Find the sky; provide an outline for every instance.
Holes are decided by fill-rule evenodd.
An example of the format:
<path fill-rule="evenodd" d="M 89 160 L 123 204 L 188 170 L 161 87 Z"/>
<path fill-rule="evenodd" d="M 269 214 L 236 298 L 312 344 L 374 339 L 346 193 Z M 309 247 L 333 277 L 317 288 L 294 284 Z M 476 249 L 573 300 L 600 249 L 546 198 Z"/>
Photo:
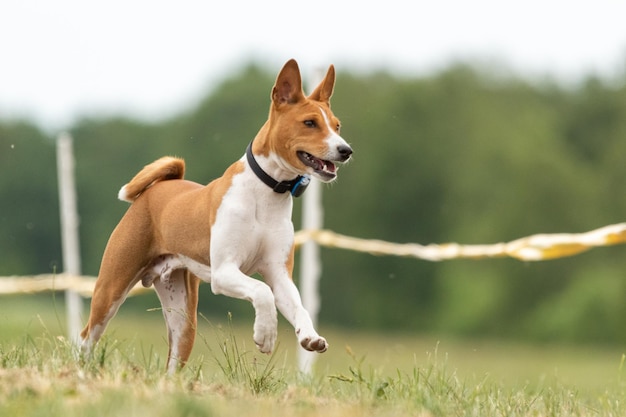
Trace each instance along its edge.
<path fill-rule="evenodd" d="M 386 70 L 403 75 L 422 76 L 438 71 L 456 61 L 475 61 L 504 65 L 520 75 L 531 78 L 548 76 L 570 83 L 592 73 L 608 78 L 626 75 L 626 0 L 532 0 L 518 1 L 496 0 L 389 0 L 374 2 L 367 0 L 317 0 L 313 1 L 281 0 L 240 1 L 236 0 L 106 0 L 5 0 L 0 5 L 0 119 L 27 118 L 52 131 L 66 129 L 83 116 L 125 115 L 150 120 L 171 116 L 192 106 L 222 80 L 248 63 L 255 62 L 277 73 L 284 62 L 291 58 L 297 59 L 305 78 L 318 69 L 333 63 L 338 72 Z"/>

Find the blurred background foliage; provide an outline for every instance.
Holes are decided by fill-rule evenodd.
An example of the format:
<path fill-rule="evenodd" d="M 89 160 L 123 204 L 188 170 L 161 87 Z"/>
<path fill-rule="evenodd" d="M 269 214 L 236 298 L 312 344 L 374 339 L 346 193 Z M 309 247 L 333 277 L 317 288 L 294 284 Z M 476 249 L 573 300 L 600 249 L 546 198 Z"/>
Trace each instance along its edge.
<path fill-rule="evenodd" d="M 355 147 L 354 159 L 324 192 L 325 227 L 348 235 L 401 242 L 434 243 L 496 243 L 536 233 L 581 232 L 612 223 L 625 221 L 626 137 L 626 74 L 619 82 L 591 77 L 576 85 L 564 86 L 553 80 L 532 81 L 459 62 L 434 75 L 410 78 L 382 72 L 363 74 L 339 72 L 332 108 L 343 123 L 342 135 Z M 509 259 L 431 263 L 409 259 L 373 256 L 346 251 L 323 249 L 321 322 L 354 328 L 516 338 L 540 341 L 564 341 L 615 344 L 626 342 L 626 258 L 623 246 L 595 250 L 573 258 L 527 264 Z M 166 121 L 148 122 L 119 117 L 82 119 L 71 128 L 75 148 L 83 273 L 97 275 L 101 255 L 109 235 L 128 206 L 115 198 L 118 190 L 144 165 L 165 154 L 185 157 L 188 178 L 205 184 L 222 173 L 243 151 L 266 118 L 274 74 L 253 63 L 218 86 L 195 106 Z M 54 137 L 29 121 L 0 120 L 0 276 L 62 271 Z M 206 313 L 230 311 L 251 314 L 249 303 L 210 295 L 209 286 L 203 286 L 201 308 Z M 296 201 L 294 217 L 298 229 L 300 202 Z"/>

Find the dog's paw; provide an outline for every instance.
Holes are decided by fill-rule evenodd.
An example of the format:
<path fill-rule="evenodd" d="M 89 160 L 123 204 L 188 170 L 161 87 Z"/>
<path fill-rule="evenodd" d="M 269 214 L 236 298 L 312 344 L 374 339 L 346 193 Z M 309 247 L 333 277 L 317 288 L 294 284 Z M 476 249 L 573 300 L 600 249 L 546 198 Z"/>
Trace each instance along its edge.
<path fill-rule="evenodd" d="M 318 336 L 313 337 L 304 337 L 299 340 L 301 346 L 306 350 L 321 353 L 325 352 L 328 348 L 328 344 L 325 338 Z"/>
<path fill-rule="evenodd" d="M 277 336 L 277 332 L 268 330 L 255 330 L 253 338 L 256 345 L 260 352 L 268 354 L 271 354 L 274 348 L 276 342 Z"/>
<path fill-rule="evenodd" d="M 272 353 L 277 339 L 277 320 L 260 320 L 257 318 L 254 325 L 254 332 L 253 339 L 260 352 L 268 354 Z"/>

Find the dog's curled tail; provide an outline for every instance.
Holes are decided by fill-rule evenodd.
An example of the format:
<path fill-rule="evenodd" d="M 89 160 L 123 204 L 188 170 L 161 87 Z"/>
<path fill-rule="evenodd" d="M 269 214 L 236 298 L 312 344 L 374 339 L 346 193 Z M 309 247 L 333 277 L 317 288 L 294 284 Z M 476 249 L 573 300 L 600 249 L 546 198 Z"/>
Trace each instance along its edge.
<path fill-rule="evenodd" d="M 118 194 L 118 199 L 131 203 L 137 199 L 144 191 L 157 182 L 161 181 L 177 179 L 183 179 L 185 168 L 184 160 L 173 157 L 163 157 L 146 166 L 128 183 L 121 188 Z"/>

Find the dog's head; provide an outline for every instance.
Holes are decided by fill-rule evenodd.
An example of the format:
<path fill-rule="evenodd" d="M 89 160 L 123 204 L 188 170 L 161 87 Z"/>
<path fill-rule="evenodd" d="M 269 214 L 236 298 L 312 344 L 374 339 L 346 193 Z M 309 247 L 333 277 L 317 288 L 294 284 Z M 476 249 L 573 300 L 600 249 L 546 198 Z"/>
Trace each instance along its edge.
<path fill-rule="evenodd" d="M 311 175 L 326 183 L 335 179 L 337 175 L 337 163 L 343 163 L 349 160 L 353 150 L 340 135 L 340 122 L 331 111 L 330 103 L 335 81 L 335 70 L 331 64 L 325 77 L 309 97 L 303 94 L 301 77 L 298 65 L 295 60 L 290 60 L 284 65 L 277 78 L 271 94 L 272 101 L 268 123 L 270 143 L 270 150 L 280 157 L 285 166 L 300 175 Z"/>

